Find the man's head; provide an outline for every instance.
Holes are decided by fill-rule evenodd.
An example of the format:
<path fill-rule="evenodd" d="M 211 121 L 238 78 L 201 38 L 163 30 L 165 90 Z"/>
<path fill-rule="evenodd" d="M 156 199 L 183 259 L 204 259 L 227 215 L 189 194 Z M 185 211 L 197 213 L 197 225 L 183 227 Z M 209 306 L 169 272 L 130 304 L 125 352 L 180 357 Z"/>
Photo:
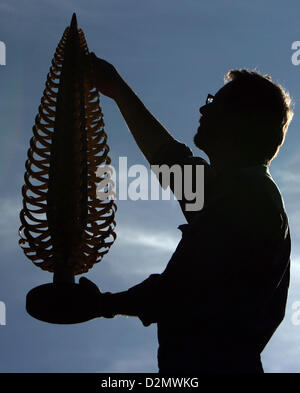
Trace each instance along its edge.
<path fill-rule="evenodd" d="M 280 85 L 273 82 L 270 76 L 264 76 L 255 71 L 241 70 L 230 70 L 225 78 L 226 84 L 213 96 L 209 95 L 206 104 L 200 108 L 201 116 L 198 131 L 194 138 L 194 143 L 212 159 L 221 154 L 234 155 L 235 153 L 245 161 L 254 164 L 268 164 L 277 155 L 279 148 L 283 144 L 286 132 L 293 115 L 290 96 Z"/>

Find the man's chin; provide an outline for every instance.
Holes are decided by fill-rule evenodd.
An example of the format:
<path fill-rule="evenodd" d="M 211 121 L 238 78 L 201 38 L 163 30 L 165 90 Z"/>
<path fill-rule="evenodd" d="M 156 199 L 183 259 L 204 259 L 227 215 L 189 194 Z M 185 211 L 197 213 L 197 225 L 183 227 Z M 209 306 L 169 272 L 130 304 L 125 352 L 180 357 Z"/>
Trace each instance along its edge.
<path fill-rule="evenodd" d="M 199 132 L 197 132 L 194 137 L 193 139 L 195 146 L 202 150 L 203 149 L 203 145 L 201 141 L 201 135 L 200 137 Z"/>

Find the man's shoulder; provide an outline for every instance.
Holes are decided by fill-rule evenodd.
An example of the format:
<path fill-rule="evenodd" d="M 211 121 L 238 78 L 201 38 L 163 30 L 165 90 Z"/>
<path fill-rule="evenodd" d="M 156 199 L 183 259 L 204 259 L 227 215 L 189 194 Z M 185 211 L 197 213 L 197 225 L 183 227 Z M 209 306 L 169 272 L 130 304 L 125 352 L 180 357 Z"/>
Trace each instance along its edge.
<path fill-rule="evenodd" d="M 173 140 L 165 144 L 156 152 L 151 161 L 151 165 L 161 165 L 166 164 L 170 166 L 178 164 L 181 165 L 205 165 L 208 169 L 210 167 L 207 161 L 199 156 L 194 156 L 192 151 L 186 144 L 173 139 Z"/>
<path fill-rule="evenodd" d="M 260 204 L 279 211 L 285 211 L 285 207 L 280 190 L 276 183 L 272 177 L 268 166 L 263 165 L 253 166 L 254 167 L 243 168 L 236 172 L 234 179 L 234 185 L 239 192 L 241 194 L 246 198 L 250 199 L 253 204 Z"/>
<path fill-rule="evenodd" d="M 204 205 L 204 209 L 198 214 L 199 219 L 207 217 L 208 222 L 220 221 L 221 217 L 224 222 L 244 229 L 255 228 L 255 231 L 270 229 L 273 227 L 280 227 L 287 218 L 283 201 L 279 189 L 266 168 L 250 168 L 243 168 L 226 173 L 217 180 L 211 196 Z"/>

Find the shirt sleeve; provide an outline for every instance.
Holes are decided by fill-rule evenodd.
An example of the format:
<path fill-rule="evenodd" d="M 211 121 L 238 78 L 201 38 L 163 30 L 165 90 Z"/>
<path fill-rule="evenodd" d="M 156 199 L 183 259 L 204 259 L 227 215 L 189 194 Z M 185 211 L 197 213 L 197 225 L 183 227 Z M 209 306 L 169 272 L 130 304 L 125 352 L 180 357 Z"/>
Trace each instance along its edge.
<path fill-rule="evenodd" d="M 145 327 L 157 322 L 159 317 L 159 310 L 157 300 L 160 296 L 161 280 L 161 274 L 152 274 L 145 280 L 129 289 L 127 292 L 128 301 L 133 304 L 137 315 Z"/>
<path fill-rule="evenodd" d="M 212 176 L 212 172 L 209 164 L 202 157 L 195 157 L 189 147 L 175 140 L 163 146 L 153 157 L 150 163 L 152 171 L 156 176 L 162 188 L 165 190 L 169 187 L 179 202 L 182 211 L 188 222 L 192 221 L 196 212 L 202 209 L 204 204 L 204 200 L 210 187 Z"/>

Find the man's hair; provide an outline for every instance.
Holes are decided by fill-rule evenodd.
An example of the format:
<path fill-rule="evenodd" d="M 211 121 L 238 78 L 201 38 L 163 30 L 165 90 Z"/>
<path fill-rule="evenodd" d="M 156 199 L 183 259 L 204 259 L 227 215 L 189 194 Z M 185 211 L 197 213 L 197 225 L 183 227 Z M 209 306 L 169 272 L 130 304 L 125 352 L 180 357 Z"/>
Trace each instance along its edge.
<path fill-rule="evenodd" d="M 240 139 L 252 158 L 258 162 L 268 165 L 277 154 L 284 141 L 287 130 L 293 116 L 292 101 L 289 94 L 280 84 L 273 82 L 269 75 L 263 75 L 256 71 L 251 71 L 244 69 L 240 70 L 236 69 L 229 71 L 225 77 L 225 81 L 231 85 L 229 96 L 231 109 L 237 117 L 241 119 L 245 131 L 245 135 L 241 135 Z"/>

